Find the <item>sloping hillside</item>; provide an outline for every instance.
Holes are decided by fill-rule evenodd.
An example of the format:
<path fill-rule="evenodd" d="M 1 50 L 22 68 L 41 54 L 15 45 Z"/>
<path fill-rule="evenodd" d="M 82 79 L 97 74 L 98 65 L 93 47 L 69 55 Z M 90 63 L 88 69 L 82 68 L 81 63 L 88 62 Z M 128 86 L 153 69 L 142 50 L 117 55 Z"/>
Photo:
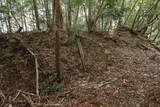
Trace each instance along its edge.
<path fill-rule="evenodd" d="M 40 92 L 41 96 L 40 101 L 42 103 L 50 104 L 51 107 L 55 106 L 74 107 L 111 107 L 107 105 L 113 105 L 112 107 L 139 107 L 143 105 L 151 105 L 151 107 L 156 107 L 160 106 L 159 85 L 160 81 L 159 77 L 160 67 L 160 53 L 156 47 L 149 42 L 145 42 L 139 39 L 134 35 L 127 31 L 117 31 L 110 35 L 98 33 L 90 34 L 84 34 L 80 39 L 84 56 L 83 65 L 82 63 L 82 59 L 80 56 L 78 47 L 77 42 L 74 37 L 67 37 L 63 31 L 61 34 L 61 38 L 63 38 L 61 42 L 61 66 L 63 82 L 61 84 L 56 82 L 55 73 L 55 40 L 53 35 L 49 35 L 45 32 L 33 33 L 35 32 L 16 34 L 6 34 L 0 36 L 0 84 L 0 89 L 5 94 L 5 99 L 2 97 L 0 101 L 5 101 L 3 105 L 7 104 L 9 97 L 14 98 L 18 90 L 25 92 L 35 93 L 35 67 L 34 60 L 33 56 L 29 53 L 27 49 L 31 50 L 37 56 L 39 65 L 40 79 Z M 26 105 L 18 102 L 26 102 L 22 96 L 18 96 L 13 102 L 16 105 L 21 107 Z M 38 102 L 37 97 L 30 95 L 33 101 Z"/>

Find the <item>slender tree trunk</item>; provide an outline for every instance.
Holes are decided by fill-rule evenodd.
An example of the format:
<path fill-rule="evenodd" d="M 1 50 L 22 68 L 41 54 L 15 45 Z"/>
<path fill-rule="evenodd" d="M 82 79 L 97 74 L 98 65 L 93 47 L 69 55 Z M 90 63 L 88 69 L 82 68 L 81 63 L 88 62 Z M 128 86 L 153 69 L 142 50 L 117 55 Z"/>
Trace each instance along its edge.
<path fill-rule="evenodd" d="M 79 5 L 77 8 L 77 10 L 75 18 L 75 24 L 77 24 L 78 20 L 79 13 L 80 7 Z"/>
<path fill-rule="evenodd" d="M 4 23 L 5 22 L 1 21 L 1 31 L 4 32 Z"/>
<path fill-rule="evenodd" d="M 102 1 L 99 6 L 98 11 L 94 13 L 95 15 L 95 17 L 93 17 L 92 13 L 91 9 L 92 11 L 92 0 L 89 0 L 88 13 L 88 17 L 87 24 L 89 33 L 90 32 L 96 32 L 97 28 L 96 24 L 98 20 L 103 14 L 103 12 L 108 4 L 104 2 L 106 1 L 104 0 Z"/>
<path fill-rule="evenodd" d="M 56 69 L 58 81 L 60 82 L 62 78 L 61 77 L 61 67 L 60 62 L 61 64 L 60 59 L 60 37 L 59 32 L 63 27 L 63 21 L 61 9 L 60 2 L 60 0 L 53 0 L 54 4 L 54 20 L 53 21 L 54 23 L 52 27 L 53 31 L 52 29 L 52 33 L 56 35 L 56 46 L 55 53 L 56 51 L 55 55 L 56 53 L 55 57 L 56 61 L 55 64 L 56 62 Z"/>
<path fill-rule="evenodd" d="M 2 21 L 0 21 L 0 25 L 1 23 L 0 28 L 0 33 L 4 32 L 2 30 L 3 26 L 2 25 Z"/>
<path fill-rule="evenodd" d="M 0 33 L 4 32 L 3 31 L 3 22 L 4 21 L 0 20 Z M 1 1 L 0 6 L 1 7 L 3 5 Z M 3 18 L 3 14 L 2 13 L 1 18 Z"/>
<path fill-rule="evenodd" d="M 124 23 L 124 25 L 127 24 L 128 20 L 133 12 L 134 8 L 135 8 L 137 3 L 138 3 L 139 0 L 137 0 L 134 4 L 131 10 L 126 19 Z M 131 1 L 132 1 L 133 0 L 131 0 Z"/>
<path fill-rule="evenodd" d="M 55 0 L 55 4 L 54 2 L 55 6 L 55 21 L 56 27 L 57 25 L 59 29 L 63 29 L 63 19 L 62 12 L 60 4 L 60 0 Z"/>
<path fill-rule="evenodd" d="M 92 17 L 91 11 L 92 7 L 92 3 L 91 2 L 93 1 L 89 0 L 88 1 L 88 21 L 87 19 L 88 30 L 89 32 L 93 32 L 96 31 L 96 23 L 94 19 Z"/>
<path fill-rule="evenodd" d="M 93 18 L 92 17 L 92 10 L 91 12 L 92 8 L 92 0 L 88 0 L 88 5 L 89 3 L 88 8 L 88 22 L 87 20 L 88 30 L 90 32 L 96 32 L 96 23 L 97 21 Z"/>
<path fill-rule="evenodd" d="M 10 0 L 6 0 L 7 8 L 8 6 L 7 17 L 8 28 L 8 32 L 12 32 L 12 28 L 11 19 L 10 10 L 11 12 Z"/>
<path fill-rule="evenodd" d="M 9 31 L 9 27 L 7 18 L 5 18 L 5 23 L 7 30 L 8 33 Z"/>
<path fill-rule="evenodd" d="M 107 33 L 108 32 L 112 29 L 112 24 L 113 22 L 111 18 L 109 25 Z"/>
<path fill-rule="evenodd" d="M 24 22 L 22 14 L 20 18 L 21 18 L 21 27 L 19 24 L 19 29 L 20 27 L 24 28 Z"/>
<path fill-rule="evenodd" d="M 40 25 L 39 16 L 37 4 L 37 0 L 33 0 L 33 4 L 34 10 L 36 21 L 36 26 L 39 31 L 40 29 Z"/>
<path fill-rule="evenodd" d="M 86 7 L 83 5 L 84 12 L 85 16 L 85 21 L 88 26 L 88 20 Z"/>
<path fill-rule="evenodd" d="M 55 13 L 55 8 L 54 10 L 55 7 L 54 0 L 53 0 L 52 5 L 52 25 L 50 29 L 53 29 L 52 28 L 54 24 L 54 22 L 55 18 L 54 20 L 55 16 L 54 17 Z M 51 30 L 51 31 L 52 31 L 53 30 Z"/>
<path fill-rule="evenodd" d="M 25 30 L 28 31 L 27 24 L 25 16 L 25 13 L 23 17 L 25 28 Z"/>
<path fill-rule="evenodd" d="M 160 31 L 159 29 L 154 39 L 153 38 L 153 42 L 154 40 L 155 42 L 158 37 L 160 33 Z"/>
<path fill-rule="evenodd" d="M 140 30 L 142 33 L 143 34 L 145 34 L 148 29 L 149 25 L 153 23 L 158 17 L 158 15 L 151 15 L 153 16 L 148 16 L 147 22 L 146 23 L 144 27 Z M 151 12 L 152 12 L 153 9 L 153 11 L 157 10 L 157 8 L 160 2 L 160 0 L 157 0 L 153 6 L 150 8 L 152 9 L 148 11 Z"/>
<path fill-rule="evenodd" d="M 103 32 L 104 30 L 104 17 L 102 15 L 101 22 L 101 28 Z"/>
<path fill-rule="evenodd" d="M 32 22 L 31 25 L 33 26 L 30 26 L 34 28 L 32 29 L 36 29 L 36 26 L 34 21 L 36 20 L 35 17 L 33 9 L 32 8 L 31 13 L 33 15 L 29 15 L 30 19 L 32 19 L 31 22 Z"/>
<path fill-rule="evenodd" d="M 14 21 L 15 21 L 18 28 L 20 28 L 21 27 L 16 17 L 15 18 L 15 14 L 12 10 L 10 13 L 12 18 L 13 16 Z M 12 0 L 8 2 L 11 9 L 12 1 Z M 22 15 L 21 14 L 21 16 L 22 16 Z"/>
<path fill-rule="evenodd" d="M 143 0 L 142 1 L 137 12 L 135 17 L 133 21 L 131 29 L 133 30 L 135 26 L 137 20 L 139 20 L 138 17 L 139 19 L 139 14 L 140 14 L 143 2 Z"/>
<path fill-rule="evenodd" d="M 51 23 L 50 25 L 51 21 L 51 16 L 50 11 L 48 5 L 48 0 L 44 0 L 45 11 L 46 15 L 47 27 L 50 28 L 50 27 Z"/>
<path fill-rule="evenodd" d="M 53 19 L 52 24 L 52 28 L 51 26 L 50 31 L 54 32 L 55 30 L 56 32 L 57 27 L 59 29 L 63 29 L 63 19 L 62 12 L 60 4 L 60 0 L 53 0 L 52 6 L 53 8 L 52 12 L 53 10 L 53 17 L 52 21 Z"/>
<path fill-rule="evenodd" d="M 118 26 L 117 27 L 121 26 L 123 21 L 121 16 L 118 21 Z M 123 0 L 121 6 L 121 11 L 123 9 L 125 4 L 125 0 Z"/>
<path fill-rule="evenodd" d="M 68 15 L 67 13 L 68 17 L 68 22 L 67 27 L 68 35 L 71 35 L 71 30 L 72 24 L 71 20 L 72 22 L 72 15 L 71 2 L 72 1 L 68 0 L 68 4 L 67 7 Z"/>

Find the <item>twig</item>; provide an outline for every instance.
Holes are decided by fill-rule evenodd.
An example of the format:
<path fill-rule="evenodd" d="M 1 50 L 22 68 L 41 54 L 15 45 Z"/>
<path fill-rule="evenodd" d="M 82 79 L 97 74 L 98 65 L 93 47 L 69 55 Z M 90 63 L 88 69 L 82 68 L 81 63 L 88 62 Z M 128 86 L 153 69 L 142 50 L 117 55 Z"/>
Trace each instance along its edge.
<path fill-rule="evenodd" d="M 28 97 L 24 94 L 21 95 L 25 98 L 25 99 L 30 105 L 32 107 L 36 107 L 34 104 L 34 103 L 30 97 L 31 96 Z"/>
<path fill-rule="evenodd" d="M 98 89 L 103 87 L 104 86 L 112 83 L 118 80 L 119 79 L 114 79 L 116 80 L 106 81 L 102 84 L 97 87 Z"/>
<path fill-rule="evenodd" d="M 47 105 L 47 107 L 50 106 L 48 107 L 52 106 L 53 107 L 58 106 L 58 107 L 63 105 L 61 104 L 44 104 L 40 103 L 36 103 L 33 105 L 46 107 Z"/>
<path fill-rule="evenodd" d="M 0 105 L 1 106 L 4 104 L 5 100 L 5 96 L 3 92 L 2 91 L 1 89 L 0 91 L 0 98 L 2 99 L 2 103 Z"/>
<path fill-rule="evenodd" d="M 14 98 L 13 97 L 12 101 L 15 101 L 20 94 L 21 92 L 19 90 L 18 92 Z"/>
<path fill-rule="evenodd" d="M 31 93 L 20 90 L 17 90 L 20 92 L 24 94 L 31 95 L 29 96 L 34 96 L 38 97 L 38 95 Z"/>

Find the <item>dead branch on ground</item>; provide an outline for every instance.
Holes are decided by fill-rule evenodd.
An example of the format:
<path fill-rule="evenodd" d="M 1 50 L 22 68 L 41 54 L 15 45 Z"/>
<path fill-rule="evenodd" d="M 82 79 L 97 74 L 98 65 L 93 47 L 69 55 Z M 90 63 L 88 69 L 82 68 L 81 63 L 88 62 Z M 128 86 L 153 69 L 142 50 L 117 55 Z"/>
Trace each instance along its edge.
<path fill-rule="evenodd" d="M 84 71 L 86 71 L 84 58 L 84 53 L 82 45 L 79 39 L 78 38 L 77 42 L 80 56 L 82 64 Z"/>

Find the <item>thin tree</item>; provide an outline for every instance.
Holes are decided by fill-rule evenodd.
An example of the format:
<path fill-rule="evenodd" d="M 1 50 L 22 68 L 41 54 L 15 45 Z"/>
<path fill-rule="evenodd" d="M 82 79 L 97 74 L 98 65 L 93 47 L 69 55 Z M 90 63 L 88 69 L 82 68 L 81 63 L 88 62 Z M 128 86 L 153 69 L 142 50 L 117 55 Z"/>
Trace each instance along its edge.
<path fill-rule="evenodd" d="M 56 46 L 55 53 L 56 51 L 55 55 L 56 53 L 55 57 L 56 61 L 55 64 L 56 62 L 56 67 L 57 77 L 58 81 L 61 81 L 61 76 L 60 61 L 60 41 L 59 32 L 63 27 L 63 21 L 61 9 L 60 0 L 53 0 L 54 8 L 54 15 L 53 22 L 54 24 L 52 26 L 52 34 L 55 34 L 56 36 Z"/>
<path fill-rule="evenodd" d="M 37 4 L 37 0 L 33 0 L 33 4 L 34 10 L 36 21 L 36 26 L 39 31 L 40 29 L 40 25 L 39 16 Z"/>
<path fill-rule="evenodd" d="M 6 0 L 7 8 L 7 23 L 6 23 L 8 30 L 8 32 L 12 32 L 12 28 L 11 19 L 11 11 L 10 13 L 11 9 L 10 0 Z"/>
<path fill-rule="evenodd" d="M 72 11 L 71 4 L 71 0 L 68 0 L 67 10 L 68 12 L 67 11 L 68 15 L 68 20 L 67 27 L 68 35 L 71 35 L 71 31 L 72 21 L 71 23 L 72 19 Z"/>
<path fill-rule="evenodd" d="M 47 27 L 50 28 L 50 27 L 51 23 L 50 25 L 51 16 L 50 11 L 48 5 L 48 0 L 44 0 L 45 12 L 47 24 Z"/>

